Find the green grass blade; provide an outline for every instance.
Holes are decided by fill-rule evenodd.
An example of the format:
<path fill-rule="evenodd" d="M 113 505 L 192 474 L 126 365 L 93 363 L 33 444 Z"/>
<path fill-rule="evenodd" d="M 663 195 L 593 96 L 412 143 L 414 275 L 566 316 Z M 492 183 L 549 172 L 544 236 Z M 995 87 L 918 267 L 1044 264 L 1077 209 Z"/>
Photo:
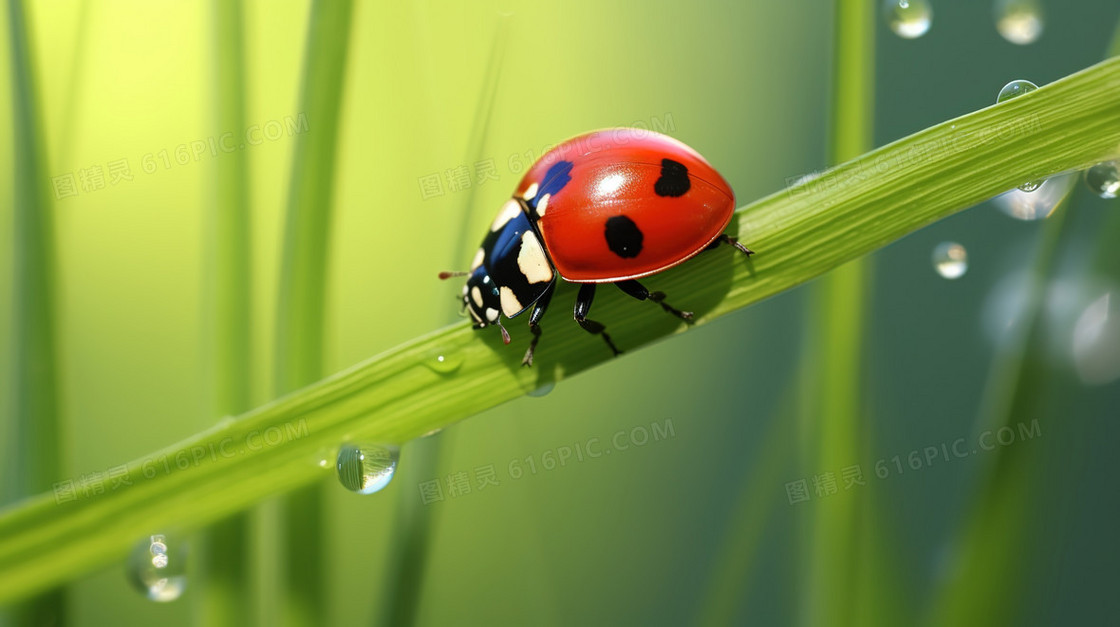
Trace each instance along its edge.
<path fill-rule="evenodd" d="M 323 343 L 329 238 L 332 209 L 335 162 L 352 11 L 350 0 L 316 0 L 311 6 L 301 89 L 301 111 L 314 127 L 311 132 L 300 135 L 295 148 L 289 192 L 276 327 L 276 391 L 281 394 L 295 390 L 323 377 Z M 284 574 L 284 618 L 288 625 L 316 625 L 326 614 L 326 589 L 324 500 L 321 485 L 309 484 L 291 492 L 284 503 L 283 547 L 287 556 Z"/>
<path fill-rule="evenodd" d="M 864 309 L 869 291 L 869 266 L 862 258 L 837 268 L 814 285 L 809 300 L 806 352 L 812 355 L 802 383 L 803 411 L 809 412 L 799 422 L 813 430 L 806 437 L 812 443 L 805 472 L 810 478 L 809 490 L 814 491 L 812 479 L 830 471 L 839 484 L 841 470 L 862 458 L 859 439 L 864 430 L 860 393 L 862 385 Z M 861 0 L 838 0 L 834 4 L 836 16 L 832 116 L 830 132 L 831 163 L 840 163 L 867 151 L 873 143 L 875 5 Z M 857 549 L 859 499 L 844 493 L 837 498 L 814 500 L 805 543 L 807 563 L 801 619 L 807 625 L 844 625 L 853 623 L 858 580 L 851 571 Z"/>
<path fill-rule="evenodd" d="M 63 426 L 59 404 L 55 327 L 55 238 L 45 144 L 42 129 L 30 28 L 23 0 L 7 1 L 12 89 L 14 180 L 14 269 L 12 356 L 14 378 L 10 406 L 15 431 L 6 448 L 2 504 L 49 490 L 65 475 L 62 451 Z M 13 608 L 13 624 L 39 625 L 44 624 L 63 625 L 67 623 L 65 590 L 54 588 Z M 69 491 L 81 488 L 70 484 Z"/>
<path fill-rule="evenodd" d="M 216 164 L 216 190 L 210 213 L 211 238 L 208 280 L 211 302 L 209 312 L 212 329 L 211 366 L 213 389 L 213 410 L 207 418 L 239 414 L 251 408 L 250 394 L 253 370 L 250 360 L 251 282 L 250 275 L 252 252 L 250 232 L 249 169 L 246 151 L 233 151 Z M 250 562 L 249 558 L 253 524 L 251 513 L 244 511 L 216 523 L 201 537 L 202 555 L 198 584 L 202 591 L 198 598 L 197 624 L 212 626 L 240 626 L 250 624 L 252 603 Z M 220 130 L 229 131 L 246 128 L 245 75 L 243 5 L 242 0 L 216 0 L 212 3 L 214 36 L 216 89 L 216 123 Z"/>
<path fill-rule="evenodd" d="M 404 442 L 536 389 L 542 380 L 566 378 L 610 359 L 602 344 L 562 316 L 547 318 L 538 363 L 531 370 L 519 367 L 528 332 L 512 327 L 517 345 L 504 347 L 496 333 L 475 333 L 465 321 L 430 333 L 172 446 L 131 462 L 128 484 L 79 500 L 56 505 L 52 494 L 41 495 L 0 513 L 0 602 L 24 596 L 122 556 L 144 530 L 175 523 L 195 528 L 275 494 L 289 491 L 333 474 L 319 465 L 323 453 L 345 440 Z M 678 302 L 695 303 L 698 325 L 774 295 L 1026 181 L 1055 172 L 1077 169 L 1120 154 L 1120 59 L 1113 58 L 1015 99 L 939 124 L 836 167 L 809 184 L 770 195 L 739 210 L 731 230 L 759 253 L 748 262 L 732 250 L 713 251 L 655 278 L 654 287 L 673 293 Z M 686 330 L 654 306 L 637 307 L 622 294 L 607 293 L 596 304 L 597 316 L 621 329 L 613 339 L 627 351 Z M 441 353 L 461 358 L 464 367 L 443 375 L 427 366 Z"/>

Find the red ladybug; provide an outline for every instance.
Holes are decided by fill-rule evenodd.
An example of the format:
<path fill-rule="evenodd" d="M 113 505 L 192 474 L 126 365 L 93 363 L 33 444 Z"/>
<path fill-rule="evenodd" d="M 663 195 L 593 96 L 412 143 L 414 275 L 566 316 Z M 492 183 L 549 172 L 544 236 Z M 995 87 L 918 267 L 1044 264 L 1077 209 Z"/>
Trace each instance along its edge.
<path fill-rule="evenodd" d="M 655 301 L 666 311 L 688 322 L 693 314 L 667 305 L 664 293 L 647 291 L 636 279 L 666 270 L 721 242 L 733 245 L 749 256 L 753 252 L 723 233 L 735 210 L 734 192 L 723 178 L 699 153 L 671 137 L 645 130 L 618 128 L 592 132 L 569 139 L 542 156 L 527 172 L 512 197 L 497 214 L 467 273 L 444 273 L 440 276 L 469 275 L 462 291 L 462 301 L 478 329 L 497 324 L 508 344 L 509 336 L 500 323 L 501 315 L 512 318 L 532 308 L 528 324 L 533 337 L 522 363 L 530 366 L 541 334 L 540 323 L 554 291 L 556 276 L 581 285 L 574 309 L 574 319 L 588 332 L 600 335 L 615 355 L 620 353 L 600 323 L 587 318 L 597 284 L 610 282 L 637 299 Z"/>

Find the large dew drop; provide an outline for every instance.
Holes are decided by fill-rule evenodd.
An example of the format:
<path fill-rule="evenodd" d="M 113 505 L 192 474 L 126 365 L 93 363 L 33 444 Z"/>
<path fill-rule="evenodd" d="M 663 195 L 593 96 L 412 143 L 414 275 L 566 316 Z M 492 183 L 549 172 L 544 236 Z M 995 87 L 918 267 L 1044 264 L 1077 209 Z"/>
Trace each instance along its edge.
<path fill-rule="evenodd" d="M 1002 211 L 1008 215 L 1019 220 L 1030 221 L 1044 219 L 1050 215 L 1071 190 L 1076 180 L 1075 175 L 1063 174 L 1046 179 L 1034 192 L 1028 192 L 1017 189 L 1013 189 L 994 198 L 992 202 Z"/>
<path fill-rule="evenodd" d="M 1104 199 L 1112 199 L 1120 195 L 1120 161 L 1110 161 L 1097 164 L 1086 170 L 1084 177 L 1087 185 L 1093 193 Z"/>
<path fill-rule="evenodd" d="M 913 39 L 923 36 L 930 28 L 933 14 L 931 6 L 927 0 L 885 0 L 884 5 L 884 15 L 891 30 L 900 37 L 907 39 Z"/>
<path fill-rule="evenodd" d="M 1031 44 L 1039 38 L 1044 28 L 1044 16 L 1041 4 L 1038 0 L 996 0 L 994 7 L 996 26 L 998 31 L 1004 39 L 1014 44 L 1023 45 Z"/>
<path fill-rule="evenodd" d="M 966 248 L 960 244 L 955 242 L 943 242 L 934 248 L 932 255 L 932 260 L 935 270 L 943 277 L 950 280 L 959 278 L 966 273 L 968 266 Z"/>
<path fill-rule="evenodd" d="M 148 599 L 158 602 L 169 602 L 178 599 L 186 589 L 186 549 L 182 543 L 170 543 L 165 535 L 149 535 L 135 547 L 129 559 L 128 566 L 129 579 Z"/>
<path fill-rule="evenodd" d="M 337 471 L 340 482 L 346 489 L 361 494 L 372 494 L 381 490 L 387 486 L 394 475 L 399 459 L 399 448 L 393 445 L 375 444 L 360 445 L 356 444 L 345 444 L 340 448 L 337 458 Z"/>

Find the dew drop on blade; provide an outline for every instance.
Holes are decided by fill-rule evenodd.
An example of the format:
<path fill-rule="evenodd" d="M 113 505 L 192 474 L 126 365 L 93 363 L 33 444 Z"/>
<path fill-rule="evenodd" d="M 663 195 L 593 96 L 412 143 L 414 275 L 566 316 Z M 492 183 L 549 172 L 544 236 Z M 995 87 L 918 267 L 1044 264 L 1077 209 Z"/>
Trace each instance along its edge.
<path fill-rule="evenodd" d="M 932 259 L 935 270 L 943 277 L 947 279 L 958 279 L 967 272 L 967 251 L 961 244 L 954 242 L 943 242 L 935 247 L 932 254 Z"/>
<path fill-rule="evenodd" d="M 174 541 L 169 541 L 165 535 L 156 534 L 146 537 L 136 546 L 130 555 L 127 567 L 128 577 L 135 587 L 150 600 L 158 602 L 169 602 L 178 599 L 186 589 L 187 553 L 184 543 Z"/>
<path fill-rule="evenodd" d="M 998 32 L 1005 40 L 1018 45 L 1027 45 L 1032 43 L 1040 37 L 1044 29 L 1044 15 L 1041 3 L 1037 0 L 996 0 L 994 7 L 994 15 Z"/>
<path fill-rule="evenodd" d="M 461 356 L 446 352 L 440 352 L 427 359 L 425 363 L 434 371 L 440 374 L 450 374 L 455 372 L 461 367 L 463 360 Z"/>
<path fill-rule="evenodd" d="M 542 397 L 548 395 L 555 387 L 555 381 L 549 381 L 542 384 L 525 394 L 528 396 L 533 397 Z"/>
<path fill-rule="evenodd" d="M 399 459 L 399 448 L 393 445 L 383 444 L 358 444 L 348 443 L 341 447 L 338 454 L 336 466 L 340 483 L 348 490 L 361 494 L 372 494 L 381 490 L 387 486 L 394 475 Z"/>
<path fill-rule="evenodd" d="M 1051 215 L 1060 202 L 1070 193 L 1076 180 L 1076 176 L 1069 174 L 1064 174 L 1045 179 L 1035 191 L 1027 193 L 1019 189 L 1013 189 L 995 197 L 992 201 L 995 206 L 1008 215 L 1019 220 L 1030 221 L 1043 219 Z"/>
<path fill-rule="evenodd" d="M 884 15 L 891 30 L 900 37 L 907 39 L 913 39 L 923 36 L 930 28 L 933 14 L 931 4 L 926 0 L 885 0 L 884 5 Z"/>
<path fill-rule="evenodd" d="M 1087 169 L 1084 176 L 1086 184 L 1094 194 L 1105 199 L 1112 199 L 1120 195 L 1120 161 L 1110 161 L 1097 164 Z"/>

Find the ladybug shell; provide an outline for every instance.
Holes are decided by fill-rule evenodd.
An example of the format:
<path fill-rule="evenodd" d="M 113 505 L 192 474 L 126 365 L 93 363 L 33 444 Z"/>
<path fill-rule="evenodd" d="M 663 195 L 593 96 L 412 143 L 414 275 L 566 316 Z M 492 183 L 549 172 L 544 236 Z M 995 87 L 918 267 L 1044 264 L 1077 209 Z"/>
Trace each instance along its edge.
<path fill-rule="evenodd" d="M 734 193 L 723 177 L 694 150 L 671 137 L 640 129 L 620 128 L 592 132 L 569 139 L 542 156 L 524 176 L 514 196 L 525 200 L 558 274 L 567 281 L 584 283 L 621 281 L 650 275 L 674 266 L 701 252 L 725 230 L 735 209 Z"/>

